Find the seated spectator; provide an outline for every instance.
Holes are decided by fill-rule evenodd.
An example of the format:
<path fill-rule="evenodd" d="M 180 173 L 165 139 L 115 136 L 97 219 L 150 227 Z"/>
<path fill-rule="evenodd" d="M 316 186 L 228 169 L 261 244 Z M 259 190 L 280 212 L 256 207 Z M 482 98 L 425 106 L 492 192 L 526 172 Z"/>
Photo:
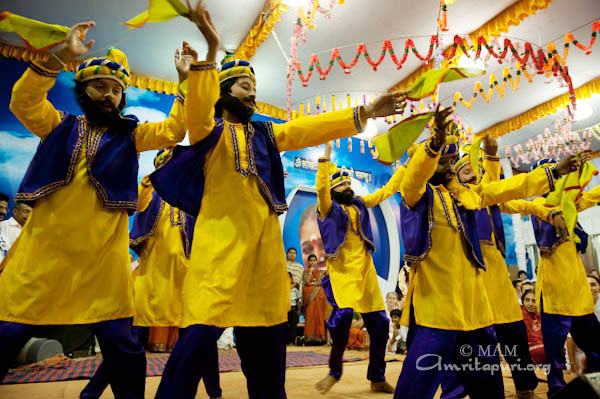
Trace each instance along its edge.
<path fill-rule="evenodd" d="M 291 288 L 290 297 L 290 301 L 291 307 L 288 313 L 288 343 L 294 343 L 296 339 L 297 335 L 297 327 L 299 319 L 300 308 L 302 299 L 302 296 L 299 289 L 295 283 L 294 284 L 292 273 L 288 272 L 290 278 Z"/>
<path fill-rule="evenodd" d="M 358 350 L 367 349 L 369 346 L 369 337 L 364 325 L 364 322 L 361 317 L 360 313 L 354 312 L 353 314 L 353 318 L 349 332 L 349 336 L 348 341 L 346 347 L 349 349 L 354 349 Z"/>
<path fill-rule="evenodd" d="M 388 316 L 389 317 L 390 317 L 391 311 L 394 310 L 400 310 L 400 304 L 399 300 L 398 295 L 395 291 L 391 291 L 387 293 L 386 298 L 386 312 Z"/>
<path fill-rule="evenodd" d="M 541 325 L 541 317 L 537 310 L 535 298 L 535 293 L 533 289 L 528 289 L 522 293 L 522 307 L 523 319 L 526 324 L 529 348 L 533 360 L 535 364 L 545 364 L 546 360 L 542 336 Z"/>
<path fill-rule="evenodd" d="M 30 206 L 22 202 L 17 202 L 13 210 L 13 216 L 7 220 L 0 222 L 0 263 L 2 261 L 17 238 L 21 234 L 22 227 L 25 223 L 32 209 Z"/>
<path fill-rule="evenodd" d="M 402 315 L 402 311 L 398 309 L 395 309 L 390 312 L 391 323 L 390 321 L 390 336 L 387 347 L 387 352 L 394 353 L 401 353 L 401 354 L 406 352 L 406 343 L 405 341 L 406 337 L 404 336 L 402 327 L 400 324 L 400 320 Z"/>
<path fill-rule="evenodd" d="M 0 221 L 4 220 L 4 219 L 8 213 L 8 208 L 9 200 L 10 200 L 9 196 L 3 193 L 0 193 Z"/>
<path fill-rule="evenodd" d="M 527 272 L 523 270 L 520 270 L 517 275 L 518 280 L 523 281 L 527 280 Z"/>

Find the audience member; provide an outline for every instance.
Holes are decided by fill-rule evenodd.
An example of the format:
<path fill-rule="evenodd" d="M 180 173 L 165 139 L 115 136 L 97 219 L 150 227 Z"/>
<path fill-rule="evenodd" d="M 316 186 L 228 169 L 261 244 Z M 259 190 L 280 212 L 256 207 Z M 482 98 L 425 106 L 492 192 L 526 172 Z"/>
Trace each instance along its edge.
<path fill-rule="evenodd" d="M 546 361 L 542 336 L 541 325 L 541 317 L 537 310 L 535 299 L 535 291 L 531 289 L 527 289 L 523 293 L 521 300 L 523 305 L 522 306 L 523 319 L 526 324 L 529 348 L 533 360 L 535 364 L 545 364 Z"/>
<path fill-rule="evenodd" d="M 590 275 L 591 275 L 600 280 L 600 272 L 596 269 L 594 269 L 590 271 Z"/>
<path fill-rule="evenodd" d="M 17 238 L 21 234 L 22 227 L 25 223 L 32 209 L 30 206 L 22 202 L 17 202 L 13 210 L 13 216 L 7 220 L 0 222 L 0 262 L 2 261 Z M 4 201 L 0 200 L 0 204 Z"/>
<path fill-rule="evenodd" d="M 298 285 L 293 280 L 293 276 L 291 272 L 287 272 L 289 273 L 291 283 L 290 302 L 291 307 L 288 313 L 288 343 L 294 343 L 297 336 L 297 326 L 299 319 L 300 307 L 302 299 Z M 288 252 L 288 260 L 289 258 L 289 250 Z M 289 259 L 288 264 L 289 266 Z"/>
<path fill-rule="evenodd" d="M 308 267 L 304 273 L 303 290 L 303 298 L 305 319 L 304 338 L 306 344 L 323 344 L 326 342 L 325 315 L 325 304 L 326 300 L 324 292 L 321 286 L 321 283 L 325 272 L 317 267 L 318 262 L 316 254 L 310 254 L 308 257 Z"/>
<path fill-rule="evenodd" d="M 301 290 L 301 286 L 303 278 L 304 271 L 304 267 L 299 263 L 295 261 L 297 254 L 297 250 L 293 247 L 288 249 L 287 254 L 287 270 L 291 277 L 292 283 L 292 287 Z"/>
<path fill-rule="evenodd" d="M 391 311 L 394 310 L 401 310 L 400 302 L 399 299 L 398 295 L 395 291 L 391 291 L 387 293 L 386 298 L 386 312 L 389 318 L 390 314 L 391 316 Z"/>
<path fill-rule="evenodd" d="M 0 193 L 0 221 L 4 220 L 8 212 L 8 204 L 10 199 L 9 196 L 3 193 Z"/>
<path fill-rule="evenodd" d="M 527 280 L 527 272 L 523 270 L 520 270 L 517 275 L 518 279 L 518 280 L 523 281 Z"/>
<path fill-rule="evenodd" d="M 390 336 L 387 347 L 387 352 L 396 353 L 405 353 L 406 347 L 405 337 L 403 337 L 402 328 L 400 324 L 400 320 L 402 315 L 402 311 L 398 309 L 393 309 L 390 313 L 390 317 L 391 321 L 390 326 Z"/>
<path fill-rule="evenodd" d="M 346 347 L 348 349 L 362 350 L 368 348 L 369 344 L 369 336 L 365 327 L 364 322 L 360 313 L 354 311 L 353 318 L 349 332 L 348 341 Z"/>

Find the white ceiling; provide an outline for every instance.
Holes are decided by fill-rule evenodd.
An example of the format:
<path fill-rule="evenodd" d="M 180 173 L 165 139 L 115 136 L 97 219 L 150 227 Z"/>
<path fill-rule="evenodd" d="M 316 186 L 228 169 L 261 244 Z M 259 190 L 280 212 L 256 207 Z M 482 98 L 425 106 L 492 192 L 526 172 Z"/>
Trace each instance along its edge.
<path fill-rule="evenodd" d="M 97 41 L 91 55 L 101 55 L 110 46 L 120 47 L 127 54 L 132 71 L 138 74 L 173 81 L 177 79 L 172 59 L 174 50 L 184 40 L 189 42 L 203 55 L 206 50 L 205 42 L 195 27 L 181 17 L 162 24 L 147 24 L 143 28 L 130 30 L 120 23 L 142 12 L 147 6 L 149 0 L 89 0 L 85 1 L 57 0 L 42 2 L 35 0 L 4 0 L 2 9 L 47 22 L 68 25 L 93 18 L 98 24 L 88 35 Z M 316 28 L 308 32 L 307 42 L 298 47 L 298 56 L 306 72 L 311 54 L 318 53 L 323 67 L 327 66 L 331 48 L 339 47 L 343 60 L 350 63 L 358 43 L 366 43 L 371 57 L 378 58 L 383 40 L 391 38 L 397 55 L 402 56 L 405 37 L 412 37 L 420 53 L 427 50 L 430 36 L 436 32 L 436 20 L 439 0 L 346 0 L 345 4 L 336 4 L 329 20 L 318 14 L 315 20 Z M 315 96 L 320 95 L 329 101 L 326 108 L 330 109 L 330 95 L 334 94 L 346 104 L 346 93 L 361 98 L 363 93 L 372 95 L 386 90 L 404 78 L 420 66 L 420 61 L 411 53 L 401 70 L 397 70 L 388 55 L 375 73 L 363 57 L 347 76 L 337 64 L 323 82 L 315 71 L 308 87 L 303 87 L 297 76 L 293 83 L 292 100 L 294 105 L 311 100 L 313 110 Z M 570 31 L 585 45 L 589 44 L 591 22 L 600 16 L 600 0 L 554 0 L 549 8 L 527 18 L 518 26 L 512 27 L 506 35 L 544 46 L 554 40 L 561 55 L 564 34 Z M 532 85 L 523 78 L 517 93 L 508 88 L 502 100 L 495 92 L 489 105 L 479 95 L 470 111 L 458 104 L 456 112 L 469 123 L 476 132 L 519 114 L 566 91 L 555 83 L 545 84 L 543 76 L 535 76 Z M 264 6 L 265 0 L 205 0 L 221 37 L 223 49 L 235 50 L 246 35 Z M 252 60 L 258 81 L 258 100 L 284 108 L 286 104 L 286 59 L 272 34 L 259 48 Z M 453 34 L 466 34 L 476 29 L 517 0 L 458 0 L 448 7 L 448 24 L 451 30 L 443 38 L 445 45 L 450 44 Z M 600 76 L 600 39 L 588 56 L 572 45 L 567 64 L 575 87 Z M 500 139 L 501 146 L 525 141 L 539 133 L 555 119 L 551 116 Z M 274 29 L 284 51 L 289 56 L 289 42 L 297 9 L 291 6 Z M 444 105 L 450 105 L 455 91 L 460 90 L 465 98 L 470 99 L 476 78 L 445 84 L 441 87 L 440 96 Z M 594 101 L 594 114 L 575 128 L 600 123 L 600 101 Z M 488 75 L 479 78 L 486 88 L 492 71 L 501 77 L 502 66 L 491 60 L 488 64 Z M 0 33 L 0 40 L 16 44 L 20 42 L 13 34 Z M 378 126 L 382 131 L 386 126 L 380 121 Z"/>

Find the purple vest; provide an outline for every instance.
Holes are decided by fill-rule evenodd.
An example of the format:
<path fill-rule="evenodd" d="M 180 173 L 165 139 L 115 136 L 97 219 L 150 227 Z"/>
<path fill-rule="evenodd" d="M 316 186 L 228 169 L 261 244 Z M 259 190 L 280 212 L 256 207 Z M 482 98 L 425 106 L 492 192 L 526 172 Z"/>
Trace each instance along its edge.
<path fill-rule="evenodd" d="M 108 208 L 125 209 L 132 215 L 137 207 L 137 189 L 138 155 L 132 133 L 138 122 L 136 116 L 130 115 L 126 117 L 130 122 L 128 131 L 116 131 L 110 128 L 101 130 L 94 135 L 87 135 L 87 149 L 86 153 L 88 174 L 91 182 L 104 207 Z M 64 113 L 62 121 L 48 136 L 41 141 L 23 179 L 14 200 L 26 202 L 33 206 L 35 201 L 48 195 L 69 184 L 73 178 L 78 157 L 83 147 L 88 128 L 85 118 Z"/>
<path fill-rule="evenodd" d="M 330 211 L 323 220 L 319 216 L 317 219 L 322 239 L 324 243 L 325 250 L 327 257 L 336 257 L 341 246 L 345 243 L 350 221 L 348 215 L 341 205 L 332 200 L 332 205 Z M 365 242 L 369 251 L 375 251 L 368 210 L 363 200 L 359 197 L 355 197 L 352 206 L 358 211 L 358 222 L 359 233 L 361 237 Z"/>
<path fill-rule="evenodd" d="M 215 118 L 215 126 L 210 134 L 203 140 L 191 146 L 176 146 L 173 150 L 173 156 L 169 161 L 149 176 L 153 186 L 163 200 L 175 207 L 191 215 L 197 215 L 200 210 L 203 194 L 205 178 L 204 173 L 204 164 L 207 153 L 215 146 L 223 133 L 224 123 L 222 119 Z M 239 156 L 239 152 L 235 152 L 236 161 L 235 165 L 238 172 L 245 176 L 254 175 L 258 180 L 259 189 L 263 197 L 271 209 L 277 214 L 281 214 L 287 210 L 287 205 L 285 201 L 285 192 L 283 168 L 273 132 L 271 122 L 252 122 L 244 128 L 246 135 L 249 166 L 247 170 L 241 169 Z M 231 125 L 231 131 L 224 134 L 232 134 L 234 146 L 237 146 L 237 138 Z"/>
<path fill-rule="evenodd" d="M 434 225 L 433 214 L 433 202 L 435 193 L 431 185 L 427 184 L 425 192 L 416 205 L 410 208 L 403 201 L 401 208 L 401 218 L 402 236 L 405 248 L 404 260 L 408 262 L 420 262 L 425 260 L 432 246 L 431 237 L 431 231 Z M 460 219 L 463 228 L 461 232 L 470 251 L 467 255 L 475 264 L 478 268 L 486 269 L 480 247 L 476 216 L 475 212 L 458 205 L 454 199 L 452 199 L 452 205 L 456 214 Z"/>
<path fill-rule="evenodd" d="M 555 227 L 551 224 L 541 220 L 538 218 L 532 215 L 531 218 L 537 245 L 542 255 L 546 255 L 548 256 L 552 255 L 558 246 L 570 239 L 568 237 L 564 238 L 557 235 Z M 580 239 L 580 243 L 575 244 L 578 252 L 583 253 L 586 251 L 588 242 L 588 234 L 583 229 L 581 225 L 577 222 L 574 232 Z"/>
<path fill-rule="evenodd" d="M 132 229 L 130 232 L 130 248 L 139 254 L 143 243 L 151 236 L 155 233 L 158 223 L 164 209 L 164 203 L 155 191 L 152 194 L 152 199 L 146 209 L 142 212 L 136 212 L 134 219 Z M 180 214 L 176 222 L 171 215 L 171 226 L 179 226 L 182 238 L 182 243 L 186 257 L 189 258 L 191 251 L 195 218 L 185 213 L 174 208 L 170 208 L 172 213 L 179 212 Z"/>
<path fill-rule="evenodd" d="M 487 209 L 483 209 L 475 211 L 480 244 L 493 245 L 492 238 L 492 231 L 494 234 L 495 240 L 495 244 L 503 257 L 506 257 L 505 246 L 505 238 L 501 214 L 498 205 L 489 206 L 489 215 Z"/>

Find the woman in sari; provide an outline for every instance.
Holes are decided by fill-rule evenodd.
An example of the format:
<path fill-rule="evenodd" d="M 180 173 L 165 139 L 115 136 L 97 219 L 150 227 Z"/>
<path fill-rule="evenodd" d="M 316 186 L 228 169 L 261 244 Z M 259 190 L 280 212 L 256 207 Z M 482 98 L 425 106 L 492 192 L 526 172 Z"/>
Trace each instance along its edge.
<path fill-rule="evenodd" d="M 303 300 L 305 308 L 305 321 L 304 334 L 305 342 L 309 344 L 321 344 L 326 341 L 325 316 L 325 306 L 326 300 L 324 292 L 321 286 L 321 282 L 324 275 L 324 271 L 317 268 L 317 255 L 311 254 L 308 258 L 309 265 L 304 274 L 303 289 Z"/>
<path fill-rule="evenodd" d="M 526 325 L 528 338 L 529 348 L 532 358 L 535 364 L 545 364 L 546 360 L 541 329 L 541 317 L 537 310 L 535 299 L 535 290 L 527 289 L 522 296 L 522 307 L 523 319 Z"/>

